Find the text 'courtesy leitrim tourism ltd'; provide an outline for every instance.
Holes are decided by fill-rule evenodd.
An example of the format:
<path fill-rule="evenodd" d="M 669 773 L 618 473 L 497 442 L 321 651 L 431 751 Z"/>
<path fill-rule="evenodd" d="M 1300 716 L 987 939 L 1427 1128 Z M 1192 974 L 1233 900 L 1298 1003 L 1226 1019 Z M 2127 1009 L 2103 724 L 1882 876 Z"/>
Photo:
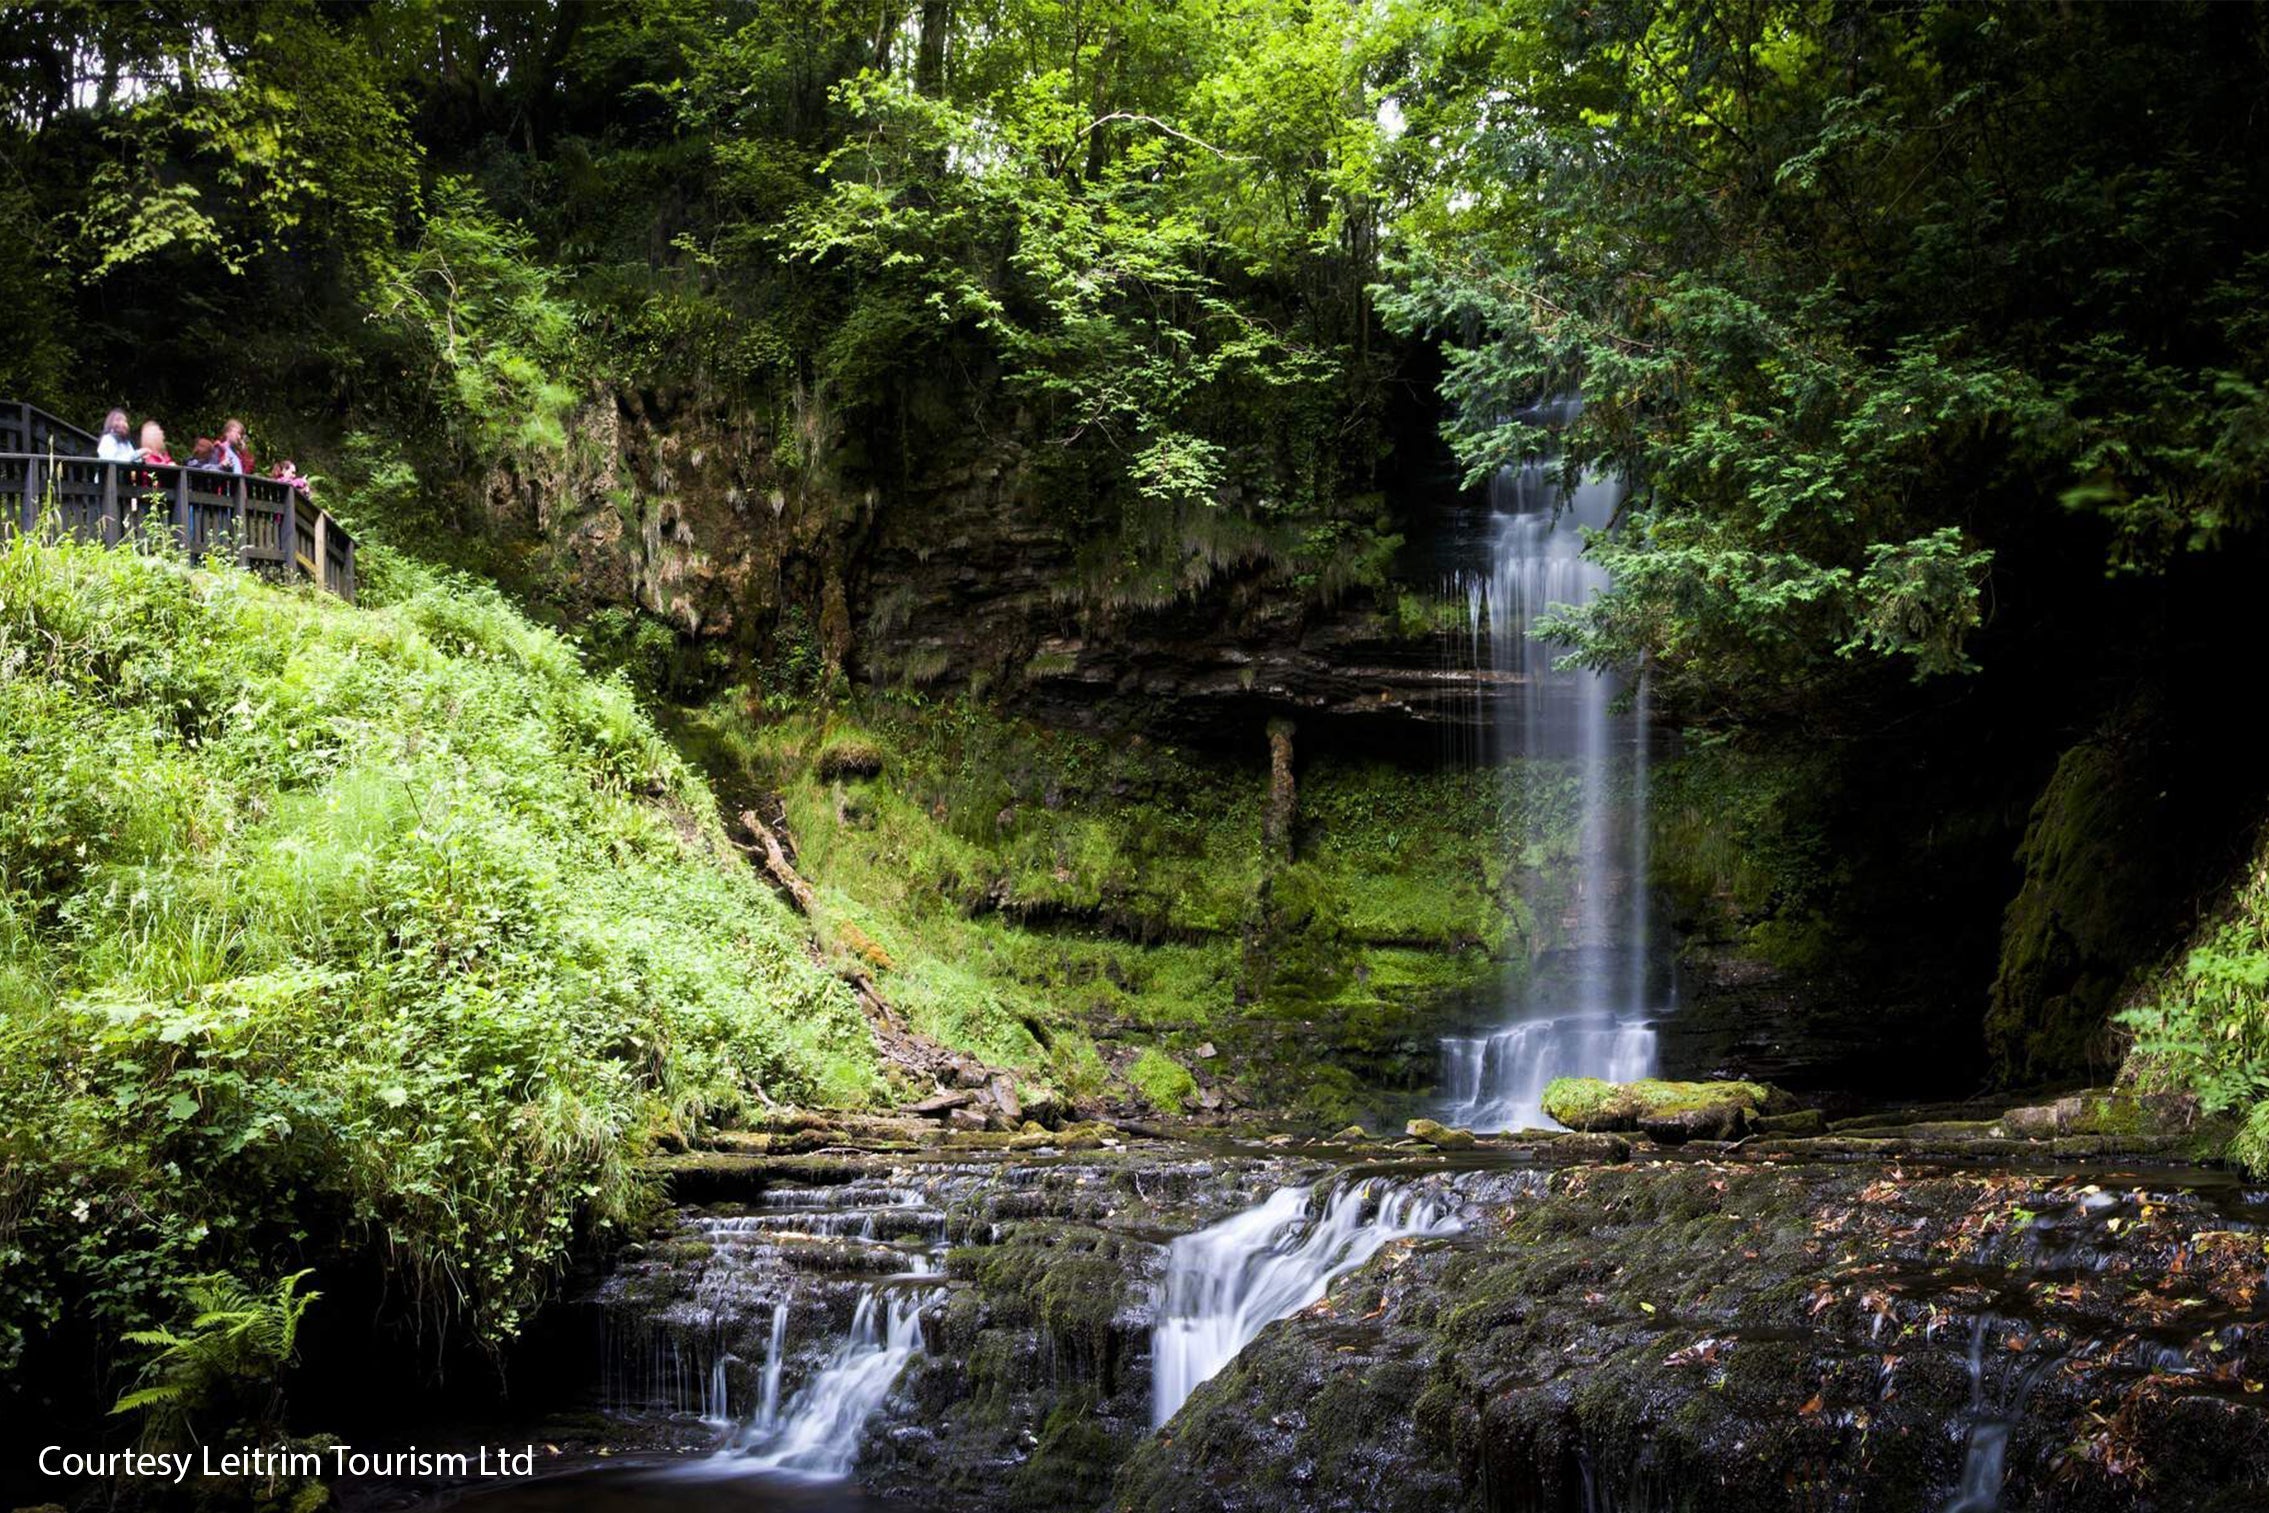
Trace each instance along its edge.
<path fill-rule="evenodd" d="M 182 1482 L 191 1477 L 369 1477 L 402 1476 L 461 1478 L 532 1476 L 535 1468 L 535 1447 L 484 1446 L 464 1451 L 430 1451 L 411 1446 L 401 1450 L 363 1451 L 342 1444 L 319 1448 L 205 1447 L 183 1452 L 81 1451 L 51 1444 L 40 1449 L 37 1468 L 45 1476 L 72 1478 L 146 1478 Z"/>

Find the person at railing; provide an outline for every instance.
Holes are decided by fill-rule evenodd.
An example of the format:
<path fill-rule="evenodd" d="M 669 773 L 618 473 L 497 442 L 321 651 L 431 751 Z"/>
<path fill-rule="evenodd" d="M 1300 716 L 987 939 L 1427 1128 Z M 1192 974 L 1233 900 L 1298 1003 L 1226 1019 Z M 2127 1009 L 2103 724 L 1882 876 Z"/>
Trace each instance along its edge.
<path fill-rule="evenodd" d="M 106 461 L 119 462 L 136 460 L 136 447 L 131 439 L 130 422 L 126 410 L 113 407 L 105 418 L 96 447 L 96 458 Z"/>
<path fill-rule="evenodd" d="M 135 454 L 135 461 L 170 466 L 176 462 L 166 450 L 166 439 L 162 426 L 153 419 L 143 422 L 140 433 L 140 444 Z"/>
<path fill-rule="evenodd" d="M 135 454 L 135 461 L 157 465 L 172 466 L 175 461 L 165 449 L 166 441 L 162 427 L 154 420 L 143 422 L 140 434 L 140 444 Z M 132 485 L 137 488 L 155 490 L 158 486 L 158 480 L 155 474 L 145 471 L 137 471 L 132 477 Z"/>
<path fill-rule="evenodd" d="M 218 443 L 221 458 L 216 465 L 227 471 L 253 476 L 257 468 L 245 435 L 245 427 L 241 420 L 232 417 L 225 420 Z"/>
<path fill-rule="evenodd" d="M 200 437 L 196 440 L 186 466 L 197 469 L 221 471 L 227 470 L 227 463 L 222 459 L 220 443 L 211 438 Z"/>
<path fill-rule="evenodd" d="M 291 460 L 287 459 L 276 467 L 271 476 L 274 480 L 288 484 L 304 498 L 311 500 L 311 479 L 299 473 Z"/>

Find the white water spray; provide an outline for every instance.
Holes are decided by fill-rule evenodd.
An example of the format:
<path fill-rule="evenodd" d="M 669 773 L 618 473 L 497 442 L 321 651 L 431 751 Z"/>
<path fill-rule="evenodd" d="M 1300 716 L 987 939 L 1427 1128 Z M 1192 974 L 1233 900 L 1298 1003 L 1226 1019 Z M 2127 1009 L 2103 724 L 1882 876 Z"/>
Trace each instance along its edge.
<path fill-rule="evenodd" d="M 861 1429 L 923 1343 L 919 1319 L 922 1295 L 868 1286 L 861 1291 L 850 1330 L 784 1409 L 775 1410 L 768 1424 L 764 1405 L 749 1427 L 746 1446 L 738 1458 L 739 1468 L 794 1473 L 818 1479 L 848 1477 L 857 1455 Z M 767 1393 L 778 1390 L 768 1364 Z"/>
<path fill-rule="evenodd" d="M 1152 1352 L 1153 1424 L 1162 1426 L 1197 1387 L 1229 1362 L 1265 1325 L 1322 1299 L 1333 1280 L 1357 1267 L 1395 1239 L 1454 1232 L 1461 1227 L 1453 1212 L 1424 1190 L 1375 1180 L 1346 1185 L 1331 1194 L 1320 1216 L 1312 1213 L 1316 1193 L 1307 1187 L 1282 1188 L 1261 1204 L 1207 1228 L 1172 1241 L 1167 1273 L 1159 1291 Z"/>

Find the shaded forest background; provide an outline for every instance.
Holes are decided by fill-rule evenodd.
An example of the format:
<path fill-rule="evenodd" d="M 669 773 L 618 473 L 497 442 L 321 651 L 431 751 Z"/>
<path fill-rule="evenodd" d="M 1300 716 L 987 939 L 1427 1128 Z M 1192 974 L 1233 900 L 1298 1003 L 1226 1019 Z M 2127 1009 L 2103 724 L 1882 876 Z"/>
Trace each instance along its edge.
<path fill-rule="evenodd" d="M 279 638 L 391 669 L 350 703 L 379 764 L 419 687 L 519 710 L 529 739 L 457 733 L 491 772 L 500 904 L 451 895 L 389 937 L 347 939 L 348 883 L 277 956 L 352 975 L 373 1011 L 510 1001 L 514 1036 L 572 1000 L 598 1016 L 555 1074 L 581 1091 L 507 1160 L 496 1256 L 447 1202 L 494 1127 L 350 1179 L 329 1197 L 388 1231 L 506 1335 L 577 1227 L 629 1205 L 625 1155 L 658 1128 L 743 1104 L 751 1078 L 837 1104 L 890 1097 L 842 995 L 748 883 L 639 881 L 562 921 L 568 944 L 514 934 L 521 881 L 724 855 L 723 834 L 618 806 L 776 792 L 811 835 L 843 825 L 841 924 L 907 941 L 906 991 L 941 1035 L 1064 1084 L 1194 1101 L 1185 1041 L 1308 1073 L 1307 1118 L 1346 1117 L 1373 1079 L 1422 1079 L 1416 1011 L 1528 940 L 1473 837 L 1500 818 L 1431 731 L 1384 725 L 1402 770 L 1313 770 L 1319 839 L 1279 871 L 1262 864 L 1257 799 L 1212 767 L 1141 755 L 1162 734 L 1257 761 L 1272 694 L 1203 703 L 1170 657 L 1142 701 L 1064 713 L 1041 695 L 1096 645 L 1216 645 L 1264 658 L 1357 611 L 1373 644 L 1431 657 L 1456 622 L 1436 575 L 1495 470 L 1541 453 L 1630 483 L 1617 528 L 1591 543 L 1616 587 L 1558 622 L 1572 657 L 1645 673 L 1683 752 L 1659 788 L 1658 870 L 1728 1037 L 1767 1013 L 1818 1080 L 1919 1095 L 2129 1077 L 2249 1118 L 2238 1154 L 2269 1164 L 2269 884 L 2255 833 L 2268 787 L 2249 741 L 2269 402 L 2269 21 L 2260 7 L 1444 0 L 882 0 L 114 5 L 85 0 L 0 10 L 0 391 L 89 423 L 115 402 L 187 439 L 243 415 L 264 462 L 292 456 L 380 558 L 375 630 L 334 611 L 188 602 L 166 578 L 74 558 L 0 577 L 0 650 L 18 762 L 100 736 L 144 774 L 198 771 L 182 742 L 245 755 L 222 810 L 277 824 L 271 758 L 338 712 L 289 709 L 239 723 Z M 93 1003 L 135 896 L 118 859 L 71 852 L 88 833 L 187 834 L 154 798 L 134 830 L 73 809 L 0 838 L 0 1006 Z M 619 549 L 663 561 L 678 505 L 802 533 L 701 613 L 613 581 L 545 535 L 572 478 L 622 519 Z M 802 1028 L 749 1023 L 688 987 L 652 1025 L 648 976 L 555 981 L 548 963 L 614 951 L 614 910 L 704 938 L 746 931 L 733 964 Z M 1048 631 L 996 667 L 913 551 L 949 475 L 963 560 L 1023 564 Z M 155 1125 L 135 1181 L 187 1150 L 222 1094 L 170 1083 L 180 1054 L 134 1040 L 122 1102 L 80 1069 L 87 1151 L 110 1149 L 109 1118 Z M 14 1312 L 54 1316 L 70 1287 L 144 1318 L 154 1253 L 183 1270 L 221 1244 L 177 1163 L 157 1239 L 104 1251 Z M 220 949 L 204 965 L 118 968 L 155 1000 L 256 980 L 314 1015 L 341 979 L 263 977 Z M 1108 924 L 1147 964 L 993 938 L 1005 878 L 1021 921 Z M 906 781 L 860 811 L 824 763 L 860 742 Z M 1302 717 L 1302 762 L 1368 759 L 1382 729 Z M 404 1128 L 414 1087 L 384 1078 L 337 1091 L 369 1130 Z M 1159 1044 L 1095 1049 L 1128 999 L 1174 1007 Z M 633 431 L 685 461 L 634 489 L 613 467 Z M 306 1236 L 251 1203 L 244 1252 L 282 1258 Z M 238 636 L 244 655 L 180 656 L 179 635 Z M 1014 992 L 947 971 L 993 950 Z M 1384 903 L 1363 891 L 1393 854 L 1411 886 Z M 1530 407 L 1572 393 L 1583 407 L 1549 435 Z M 362 832 L 409 823 L 372 789 Z M 497 579 L 517 609 L 427 564 Z M 7 1151 L 62 1148 L 28 1121 Z"/>

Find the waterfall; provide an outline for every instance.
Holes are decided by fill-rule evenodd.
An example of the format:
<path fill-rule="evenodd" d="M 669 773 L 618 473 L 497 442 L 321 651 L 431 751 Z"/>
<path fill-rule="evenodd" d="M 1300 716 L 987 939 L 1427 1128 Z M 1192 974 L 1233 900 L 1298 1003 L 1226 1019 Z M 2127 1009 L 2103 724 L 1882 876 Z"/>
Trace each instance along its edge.
<path fill-rule="evenodd" d="M 861 1290 L 850 1329 L 783 1410 L 761 1406 L 747 1433 L 747 1445 L 734 1457 L 740 1468 L 794 1473 L 815 1478 L 840 1478 L 849 1475 L 857 1454 L 861 1429 L 922 1344 L 919 1315 L 925 1296 L 870 1285 Z M 777 1383 L 768 1366 L 766 1393 L 777 1391 Z"/>
<path fill-rule="evenodd" d="M 1330 1195 L 1320 1216 L 1312 1212 L 1317 1193 L 1306 1187 L 1288 1187 L 1229 1219 L 1174 1240 L 1158 1296 L 1152 1348 L 1153 1424 L 1162 1426 L 1201 1383 L 1210 1378 L 1267 1324 L 1320 1300 L 1334 1279 L 1359 1266 L 1394 1239 L 1454 1232 L 1461 1226 L 1452 1209 L 1422 1187 L 1374 1180 L 1345 1184 Z"/>
<path fill-rule="evenodd" d="M 1607 574 L 1582 554 L 1582 530 L 1607 528 L 1621 499 L 1619 483 L 1595 478 L 1563 491 L 1555 464 L 1536 461 L 1503 470 L 1491 484 L 1490 570 L 1459 577 L 1451 589 L 1467 602 L 1472 635 L 1458 651 L 1516 688 L 1517 709 L 1499 714 L 1488 735 L 1488 755 L 1508 768 L 1525 830 L 1519 867 L 1532 867 L 1558 836 L 1573 835 L 1573 856 L 1526 892 L 1526 902 L 1554 948 L 1538 960 L 1493 1033 L 1443 1040 L 1442 1118 L 1485 1130 L 1543 1125 L 1542 1091 L 1551 1078 L 1570 1075 L 1626 1080 L 1652 1075 L 1656 1063 L 1651 978 L 1655 955 L 1648 908 L 1646 795 L 1650 753 L 1644 680 L 1631 687 L 1611 674 L 1553 666 L 1564 650 L 1533 635 L 1534 624 L 1555 606 L 1582 605 L 1607 586 Z"/>
<path fill-rule="evenodd" d="M 758 1431 L 769 1433 L 777 1423 L 782 1372 L 784 1361 L 784 1342 L 788 1317 L 788 1304 L 784 1300 L 775 1304 L 761 1379 L 760 1398 L 752 1424 Z"/>
<path fill-rule="evenodd" d="M 683 1264 L 658 1255 L 643 1277 L 624 1269 L 619 1313 L 609 1309 L 609 1403 L 619 1411 L 698 1415 L 721 1431 L 714 1454 L 672 1467 L 668 1476 L 703 1481 L 831 1481 L 851 1475 L 865 1427 L 924 1343 L 920 1314 L 936 1298 L 945 1244 L 945 1217 L 903 1173 L 839 1183 L 767 1186 L 747 1212 L 686 1214 L 683 1233 L 699 1243 L 699 1259 Z M 657 1277 L 666 1277 L 669 1301 L 658 1310 L 649 1301 Z"/>

